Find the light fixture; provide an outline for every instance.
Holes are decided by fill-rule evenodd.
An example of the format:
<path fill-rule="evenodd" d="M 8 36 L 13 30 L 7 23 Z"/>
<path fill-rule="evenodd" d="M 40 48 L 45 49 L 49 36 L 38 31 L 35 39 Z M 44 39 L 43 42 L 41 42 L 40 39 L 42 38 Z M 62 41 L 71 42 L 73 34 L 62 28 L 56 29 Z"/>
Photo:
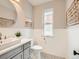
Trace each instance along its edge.
<path fill-rule="evenodd" d="M 18 2 L 21 0 L 12 0 Z"/>
<path fill-rule="evenodd" d="M 16 0 L 18 2 L 21 0 Z"/>

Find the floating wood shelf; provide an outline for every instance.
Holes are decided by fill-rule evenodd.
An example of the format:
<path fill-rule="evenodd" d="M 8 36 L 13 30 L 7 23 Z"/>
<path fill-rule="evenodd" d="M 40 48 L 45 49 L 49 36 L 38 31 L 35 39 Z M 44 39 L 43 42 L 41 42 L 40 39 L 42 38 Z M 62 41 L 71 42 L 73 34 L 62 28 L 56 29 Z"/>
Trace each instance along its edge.
<path fill-rule="evenodd" d="M 12 26 L 15 22 L 13 19 L 8 19 L 1 17 L 0 18 L 0 27 L 8 27 Z"/>
<path fill-rule="evenodd" d="M 28 17 L 24 19 L 25 22 L 32 23 L 32 18 L 28 18 Z"/>
<path fill-rule="evenodd" d="M 32 18 L 28 18 L 28 17 L 24 19 L 25 23 L 25 27 L 27 27 L 31 28 L 32 26 Z"/>
<path fill-rule="evenodd" d="M 67 19 L 67 25 L 69 26 L 73 26 L 79 24 L 79 0 L 74 0 L 70 7 L 69 8 L 66 13 Z"/>

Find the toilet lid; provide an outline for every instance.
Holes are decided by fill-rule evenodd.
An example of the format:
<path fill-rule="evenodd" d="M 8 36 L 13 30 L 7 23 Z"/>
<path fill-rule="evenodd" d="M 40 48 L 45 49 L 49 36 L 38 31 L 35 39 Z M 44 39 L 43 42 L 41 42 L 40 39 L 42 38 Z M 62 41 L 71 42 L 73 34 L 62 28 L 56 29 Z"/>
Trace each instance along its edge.
<path fill-rule="evenodd" d="M 40 50 L 43 49 L 41 46 L 37 45 L 33 46 L 31 48 L 36 50 Z"/>

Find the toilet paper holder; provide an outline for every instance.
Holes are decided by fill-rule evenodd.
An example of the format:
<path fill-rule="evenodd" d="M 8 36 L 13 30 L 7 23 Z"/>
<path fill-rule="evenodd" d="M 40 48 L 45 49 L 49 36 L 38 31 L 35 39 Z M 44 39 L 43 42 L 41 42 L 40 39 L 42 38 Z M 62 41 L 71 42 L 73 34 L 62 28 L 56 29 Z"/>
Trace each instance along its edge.
<path fill-rule="evenodd" d="M 78 52 L 74 50 L 73 51 L 74 56 L 75 55 L 79 55 L 79 52 Z"/>

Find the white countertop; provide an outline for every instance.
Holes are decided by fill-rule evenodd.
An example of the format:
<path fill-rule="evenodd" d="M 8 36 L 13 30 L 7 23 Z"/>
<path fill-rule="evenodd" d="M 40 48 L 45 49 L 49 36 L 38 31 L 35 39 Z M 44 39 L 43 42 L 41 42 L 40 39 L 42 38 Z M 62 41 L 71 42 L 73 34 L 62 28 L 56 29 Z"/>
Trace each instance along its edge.
<path fill-rule="evenodd" d="M 30 41 L 32 41 L 32 39 L 21 39 L 21 42 L 17 44 L 5 49 L 0 51 L 0 55 L 4 54 L 10 51 L 11 50 L 12 50 L 26 43 Z"/>

